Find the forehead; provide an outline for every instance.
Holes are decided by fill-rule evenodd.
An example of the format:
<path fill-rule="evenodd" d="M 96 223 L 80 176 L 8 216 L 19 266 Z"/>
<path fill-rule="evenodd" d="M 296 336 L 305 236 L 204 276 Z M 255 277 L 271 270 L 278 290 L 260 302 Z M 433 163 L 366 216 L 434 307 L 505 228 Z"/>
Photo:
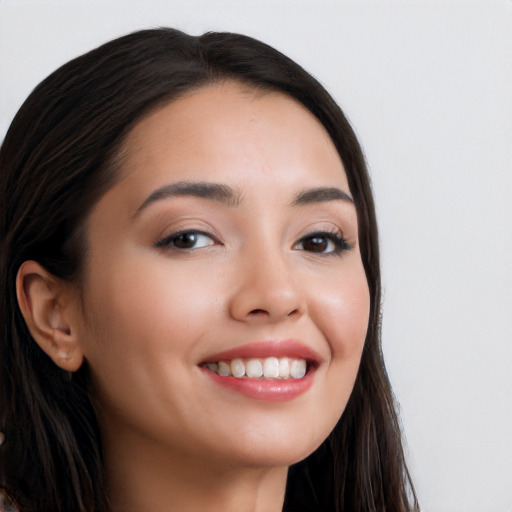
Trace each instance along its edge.
<path fill-rule="evenodd" d="M 307 164 L 320 175 L 323 169 L 337 167 L 342 173 L 337 175 L 346 185 L 346 178 L 341 160 L 327 131 L 311 112 L 293 98 L 278 92 L 257 90 L 235 82 L 230 81 L 220 84 L 213 84 L 194 91 L 155 110 L 140 121 L 131 131 L 124 142 L 120 167 L 124 175 L 143 168 L 147 172 L 163 166 L 177 170 L 188 160 L 187 172 L 192 174 L 207 162 L 213 175 L 219 161 L 224 172 L 229 170 L 229 160 L 239 174 L 250 164 L 284 169 L 291 175 L 297 171 L 299 160 L 301 165 Z"/>

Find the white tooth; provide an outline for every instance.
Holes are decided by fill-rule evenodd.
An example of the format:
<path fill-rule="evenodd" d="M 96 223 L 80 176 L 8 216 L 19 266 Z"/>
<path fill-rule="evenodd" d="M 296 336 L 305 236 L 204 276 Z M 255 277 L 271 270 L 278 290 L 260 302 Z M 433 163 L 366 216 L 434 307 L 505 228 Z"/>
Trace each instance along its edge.
<path fill-rule="evenodd" d="M 218 367 L 217 363 L 207 363 L 205 366 L 207 369 L 213 372 L 217 373 L 218 371 Z"/>
<path fill-rule="evenodd" d="M 221 360 L 218 364 L 218 372 L 217 370 L 218 375 L 223 376 L 229 376 L 231 375 L 231 371 L 230 366 L 227 362 Z"/>
<path fill-rule="evenodd" d="M 231 372 L 234 377 L 243 377 L 245 374 L 245 364 L 242 359 L 236 358 L 231 361 Z"/>
<path fill-rule="evenodd" d="M 301 359 L 294 359 L 291 361 L 290 368 L 290 375 L 291 377 L 296 379 L 304 377 L 306 373 L 306 361 Z"/>
<path fill-rule="evenodd" d="M 279 360 L 279 377 L 284 378 L 289 378 L 290 376 L 290 370 L 289 359 L 287 358 L 282 358 L 280 359 Z"/>
<path fill-rule="evenodd" d="M 264 360 L 263 371 L 263 376 L 266 378 L 277 378 L 279 375 L 279 360 L 275 357 L 269 357 Z"/>
<path fill-rule="evenodd" d="M 246 372 L 247 377 L 252 378 L 260 378 L 263 374 L 263 370 L 261 362 L 257 359 L 249 359 L 246 363 Z"/>

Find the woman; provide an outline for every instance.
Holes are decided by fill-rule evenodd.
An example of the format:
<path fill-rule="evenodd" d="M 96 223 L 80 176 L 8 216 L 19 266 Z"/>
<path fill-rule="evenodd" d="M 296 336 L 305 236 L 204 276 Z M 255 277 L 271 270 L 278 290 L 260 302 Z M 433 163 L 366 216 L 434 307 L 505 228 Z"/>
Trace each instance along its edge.
<path fill-rule="evenodd" d="M 1 430 L 6 436 L 1 448 L 1 485 L 22 511 L 165 510 L 409 511 L 418 508 L 404 460 L 397 417 L 381 354 L 379 335 L 380 283 L 377 231 L 370 185 L 361 149 L 343 114 L 323 88 L 300 67 L 270 47 L 242 35 L 209 33 L 196 38 L 171 29 L 143 31 L 122 37 L 68 63 L 41 83 L 22 106 L 6 137 L 0 154 L 1 226 Z"/>

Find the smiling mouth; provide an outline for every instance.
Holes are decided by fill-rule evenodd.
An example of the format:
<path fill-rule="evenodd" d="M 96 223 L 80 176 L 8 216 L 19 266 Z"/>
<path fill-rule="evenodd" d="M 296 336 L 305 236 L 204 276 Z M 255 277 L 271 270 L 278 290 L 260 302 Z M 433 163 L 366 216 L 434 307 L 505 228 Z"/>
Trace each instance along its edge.
<path fill-rule="evenodd" d="M 312 386 L 314 382 L 316 371 L 323 361 L 321 356 L 305 344 L 290 339 L 275 341 L 261 341 L 243 344 L 207 357 L 199 364 L 199 368 L 214 383 L 238 395 L 244 395 L 249 398 L 267 402 L 289 402 L 306 393 Z"/>
<path fill-rule="evenodd" d="M 287 380 L 300 379 L 304 377 L 308 371 L 310 365 L 306 359 L 283 357 L 268 357 L 266 358 L 235 358 L 231 360 L 221 360 L 217 362 L 211 362 L 200 365 L 204 368 L 222 377 L 233 377 L 243 379 L 247 378 L 252 379 L 259 379 L 263 380 L 270 379 Z"/>

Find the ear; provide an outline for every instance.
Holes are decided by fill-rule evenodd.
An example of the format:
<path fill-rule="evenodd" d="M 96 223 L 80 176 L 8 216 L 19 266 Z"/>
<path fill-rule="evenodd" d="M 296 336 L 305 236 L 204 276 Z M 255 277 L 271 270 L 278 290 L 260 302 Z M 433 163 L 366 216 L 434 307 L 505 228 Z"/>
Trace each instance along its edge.
<path fill-rule="evenodd" d="M 76 293 L 71 284 L 56 277 L 35 261 L 26 261 L 21 266 L 16 277 L 16 286 L 18 303 L 30 333 L 42 350 L 61 368 L 67 371 L 74 372 L 80 367 L 83 361 L 83 354 L 77 338 L 76 320 L 77 300 Z"/>

